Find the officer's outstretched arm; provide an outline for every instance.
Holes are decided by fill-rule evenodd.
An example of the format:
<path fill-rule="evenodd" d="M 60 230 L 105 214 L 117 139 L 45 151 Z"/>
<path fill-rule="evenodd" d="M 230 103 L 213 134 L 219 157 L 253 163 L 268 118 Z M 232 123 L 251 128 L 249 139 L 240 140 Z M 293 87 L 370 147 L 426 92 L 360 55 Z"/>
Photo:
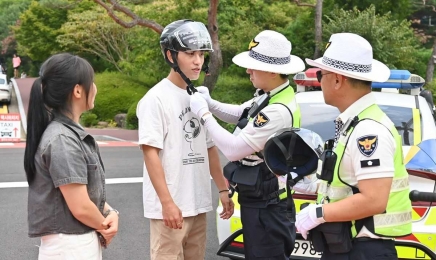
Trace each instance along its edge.
<path fill-rule="evenodd" d="M 230 133 L 216 122 L 215 118 L 210 114 L 206 100 L 202 97 L 200 93 L 196 92 L 191 97 L 190 103 L 191 111 L 201 118 L 204 124 L 213 140 L 216 145 L 222 152 L 230 161 L 234 161 L 242 159 L 242 158 L 255 152 L 255 150 L 246 143 L 240 136 L 236 136 Z"/>
<path fill-rule="evenodd" d="M 206 101 L 208 105 L 210 112 L 211 112 L 217 117 L 221 120 L 228 123 L 235 124 L 239 121 L 238 120 L 242 114 L 245 107 L 246 106 L 230 104 L 222 103 L 211 98 L 209 92 L 208 88 L 203 86 L 201 86 L 196 88 L 198 91 Z"/>
<path fill-rule="evenodd" d="M 236 136 L 230 133 L 225 129 L 219 125 L 213 117 L 206 118 L 205 125 L 208 130 L 215 144 L 229 161 L 236 161 L 241 159 L 255 152 L 255 150 L 246 143 L 241 136 Z"/>

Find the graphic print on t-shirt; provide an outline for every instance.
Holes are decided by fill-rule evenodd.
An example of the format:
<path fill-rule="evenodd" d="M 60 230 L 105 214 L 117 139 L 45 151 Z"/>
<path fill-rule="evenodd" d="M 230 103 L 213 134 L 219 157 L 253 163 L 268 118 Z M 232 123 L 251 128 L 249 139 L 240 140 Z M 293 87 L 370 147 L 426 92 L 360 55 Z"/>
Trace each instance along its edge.
<path fill-rule="evenodd" d="M 184 136 L 186 141 L 190 143 L 190 147 L 191 151 L 193 151 L 192 147 L 192 143 L 194 138 L 198 137 L 201 131 L 200 123 L 197 118 L 192 118 L 185 122 L 183 130 L 184 130 Z"/>
<path fill-rule="evenodd" d="M 195 153 L 193 147 L 193 143 L 194 139 L 198 137 L 200 135 L 201 129 L 201 125 L 198 119 L 193 117 L 193 118 L 187 120 L 184 125 L 183 129 L 184 133 L 185 141 L 189 143 L 190 147 L 190 149 L 192 152 L 188 154 L 188 158 L 187 159 L 183 159 L 183 165 L 191 164 L 204 163 L 204 155 L 203 157 L 201 153 Z M 199 157 L 195 157 L 199 155 L 201 156 Z"/>
<path fill-rule="evenodd" d="M 189 145 L 189 150 L 183 150 L 183 165 L 195 164 L 200 163 L 205 163 L 205 155 L 200 151 L 194 151 L 198 145 L 193 145 L 197 142 L 199 142 L 199 140 L 196 141 L 195 139 L 202 136 L 201 133 L 201 126 L 200 122 L 198 118 L 192 116 L 190 107 L 185 107 L 181 112 L 178 117 L 183 125 L 183 135 L 185 140 Z M 185 151 L 187 152 L 185 155 Z"/>

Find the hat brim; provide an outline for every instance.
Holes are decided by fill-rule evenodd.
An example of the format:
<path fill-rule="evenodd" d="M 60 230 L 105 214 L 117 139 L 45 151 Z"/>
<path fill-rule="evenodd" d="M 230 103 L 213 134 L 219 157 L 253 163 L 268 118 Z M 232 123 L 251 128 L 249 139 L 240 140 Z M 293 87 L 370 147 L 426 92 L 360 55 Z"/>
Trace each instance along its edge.
<path fill-rule="evenodd" d="M 384 64 L 374 59 L 373 59 L 371 72 L 367 73 L 355 72 L 339 69 L 322 63 L 322 58 L 314 60 L 306 58 L 305 60 L 307 64 L 325 70 L 342 75 L 352 78 L 362 80 L 376 82 L 384 82 L 388 80 L 390 76 L 390 69 Z"/>
<path fill-rule="evenodd" d="M 249 52 L 247 51 L 239 54 L 233 57 L 232 61 L 237 65 L 244 68 L 263 71 L 276 73 L 281 74 L 294 74 L 302 71 L 305 69 L 305 65 L 302 59 L 295 55 L 291 55 L 291 60 L 289 64 L 278 65 L 272 64 L 267 63 L 259 61 L 249 56 Z"/>

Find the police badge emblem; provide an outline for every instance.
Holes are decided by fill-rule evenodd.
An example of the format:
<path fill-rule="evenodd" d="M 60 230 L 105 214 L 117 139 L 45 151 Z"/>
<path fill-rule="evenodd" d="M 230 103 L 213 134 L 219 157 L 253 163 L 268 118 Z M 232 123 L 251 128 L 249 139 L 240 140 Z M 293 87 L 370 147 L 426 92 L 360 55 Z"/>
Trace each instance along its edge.
<path fill-rule="evenodd" d="M 368 157 L 370 157 L 375 151 L 377 147 L 378 143 L 378 136 L 376 135 L 365 135 L 367 136 L 363 136 L 357 139 L 357 144 L 360 152 L 364 155 Z"/>
<path fill-rule="evenodd" d="M 254 127 L 262 127 L 267 124 L 270 120 L 263 112 L 260 112 L 254 119 Z"/>

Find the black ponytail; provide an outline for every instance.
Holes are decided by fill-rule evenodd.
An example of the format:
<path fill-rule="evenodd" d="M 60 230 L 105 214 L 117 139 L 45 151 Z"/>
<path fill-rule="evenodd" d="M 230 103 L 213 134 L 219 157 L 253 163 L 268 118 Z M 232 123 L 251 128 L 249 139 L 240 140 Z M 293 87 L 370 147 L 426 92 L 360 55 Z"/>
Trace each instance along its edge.
<path fill-rule="evenodd" d="M 49 116 L 48 112 L 44 103 L 41 82 L 41 77 L 35 80 L 32 86 L 30 96 L 27 119 L 27 130 L 26 145 L 24 159 L 24 166 L 27 178 L 29 184 L 34 180 L 35 176 L 35 168 L 34 157 L 36 152 L 43 133 L 47 127 L 49 120 Z"/>
<path fill-rule="evenodd" d="M 36 173 L 35 160 L 35 155 L 44 132 L 54 115 L 59 113 L 66 115 L 71 112 L 71 95 L 76 85 L 80 85 L 84 88 L 87 98 L 94 81 L 94 72 L 92 67 L 85 59 L 66 53 L 60 53 L 52 56 L 43 63 L 40 70 L 40 76 L 33 84 L 30 95 L 27 120 L 27 130 L 26 145 L 24 159 L 24 167 L 29 185 L 34 181 Z"/>

